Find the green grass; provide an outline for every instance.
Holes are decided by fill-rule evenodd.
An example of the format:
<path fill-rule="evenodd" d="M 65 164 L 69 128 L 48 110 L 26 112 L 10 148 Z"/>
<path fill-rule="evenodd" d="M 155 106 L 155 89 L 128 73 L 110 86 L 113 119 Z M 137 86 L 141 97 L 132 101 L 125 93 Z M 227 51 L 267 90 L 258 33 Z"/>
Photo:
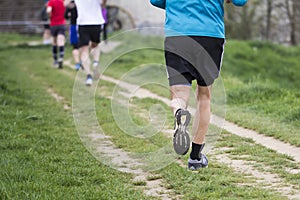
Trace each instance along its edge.
<path fill-rule="evenodd" d="M 174 190 L 180 195 L 182 195 L 182 199 L 188 199 L 186 200 L 195 199 L 253 199 L 280 199 L 282 198 L 268 191 L 259 188 L 247 186 L 243 186 L 243 184 L 252 182 L 250 180 L 246 180 L 244 176 L 236 174 L 229 168 L 224 165 L 219 164 L 215 162 L 210 164 L 209 168 L 204 169 L 196 173 L 192 173 L 181 167 L 177 165 L 173 164 L 165 168 L 160 172 L 165 180 L 166 180 L 169 188 Z"/>
<path fill-rule="evenodd" d="M 227 119 L 235 122 L 243 126 L 292 144 L 299 147 L 300 145 L 300 92 L 299 94 L 300 66 L 298 56 L 300 52 L 300 47 L 285 47 L 278 45 L 266 43 L 230 41 L 227 45 L 224 61 L 222 76 L 226 90 L 227 98 Z"/>
<path fill-rule="evenodd" d="M 104 165 L 91 155 L 83 145 L 76 131 L 71 111 L 63 110 L 63 103 L 71 106 L 74 80 L 76 73 L 69 68 L 59 72 L 51 67 L 51 49 L 44 47 L 29 47 L 23 45 L 10 48 L 0 53 L 0 76 L 0 103 L 1 113 L 0 118 L 1 136 L 0 145 L 1 155 L 0 162 L 1 166 L 0 175 L 0 199 L 150 199 L 145 197 L 140 186 L 145 186 L 146 182 L 142 181 L 133 181 L 132 175 L 119 172 Z M 254 180 L 237 173 L 228 167 L 213 161 L 208 168 L 194 174 L 174 163 L 148 176 L 147 180 L 162 179 L 164 186 L 173 190 L 184 199 L 282 199 L 281 195 L 268 190 L 253 186 L 249 186 Z M 110 136 L 115 146 L 119 147 L 128 152 L 145 153 L 157 150 L 169 140 L 161 133 L 145 138 L 133 137 L 120 129 L 113 116 L 110 97 L 115 88 L 114 84 L 102 81 L 98 87 L 95 100 L 98 120 L 105 133 Z M 147 82 L 150 78 L 156 81 L 166 81 L 162 68 L 163 56 L 161 51 L 148 49 L 130 52 L 115 59 L 105 73 L 116 78 L 124 77 L 127 72 L 125 80 L 129 80 L 133 83 Z M 289 183 L 296 185 L 299 180 L 299 176 L 284 172 L 284 167 L 297 168 L 292 160 L 288 157 L 280 155 L 259 145 L 253 154 L 251 148 L 253 141 L 247 141 L 243 143 L 241 138 L 224 134 L 220 141 L 219 146 L 233 146 L 234 150 L 229 152 L 233 157 L 239 154 L 248 155 L 247 159 L 255 161 L 260 164 L 259 168 L 266 166 L 274 166 L 269 169 L 278 174 Z M 260 128 L 259 123 L 267 123 L 263 120 L 280 121 L 273 112 L 277 112 L 276 108 L 268 106 L 269 112 L 260 112 L 256 109 L 245 113 L 245 102 L 237 100 L 239 96 L 236 91 L 249 89 L 252 82 L 237 75 L 224 73 L 224 81 L 228 96 L 229 111 L 236 109 L 234 114 L 245 114 L 245 119 L 260 115 L 262 121 L 255 125 Z M 146 126 L 149 121 L 148 110 L 152 108 L 153 104 L 161 104 L 158 100 L 132 98 L 130 111 L 134 124 Z M 259 96 L 263 96 L 260 103 L 276 99 L 275 103 L 279 101 L 276 94 L 278 86 L 275 80 L 261 80 L 259 75 L 255 77 L 260 80 L 255 82 L 257 88 L 268 87 Z M 143 46 L 158 39 L 133 35 L 124 37 L 130 42 L 127 47 L 135 48 L 133 40 Z M 149 89 L 168 98 L 168 92 L 163 82 L 163 86 L 143 85 Z M 119 53 L 126 49 L 126 43 L 113 53 L 102 56 L 102 62 L 107 64 Z M 47 91 L 48 87 L 65 98 L 64 102 L 56 102 Z M 165 109 L 167 113 L 166 119 L 168 124 L 172 124 L 172 117 L 166 105 L 151 111 L 159 112 Z M 296 120 L 280 124 L 285 128 L 288 127 L 292 130 L 297 130 Z M 296 87 L 288 90 L 289 94 L 286 98 L 290 100 L 297 94 Z M 145 63 L 159 63 L 155 65 L 143 67 Z M 187 156 L 178 159 L 182 162 L 186 162 Z M 67 47 L 67 58 L 72 54 Z M 269 82 L 265 87 L 259 83 Z M 243 46 L 244 42 L 233 41 Z M 224 63 L 223 72 L 227 70 Z M 277 123 L 274 129 L 279 130 Z M 134 79 L 138 74 L 140 79 Z M 245 101 L 250 97 L 244 96 Z M 257 90 L 252 90 L 254 95 Z"/>
<path fill-rule="evenodd" d="M 0 148 L 1 154 L 0 163 L 1 167 L 0 174 L 0 199 L 7 199 L 129 199 L 148 199 L 134 185 L 131 181 L 132 175 L 119 172 L 99 163 L 84 147 L 77 134 L 70 111 L 64 111 L 61 104 L 57 103 L 47 92 L 47 87 L 52 87 L 59 93 L 65 94 L 67 99 L 71 98 L 72 84 L 72 79 L 50 68 L 43 56 L 49 54 L 49 50 L 36 48 L 20 49 L 16 48 L 1 53 L 0 107 L 1 111 L 0 120 L 1 133 Z M 35 55 L 34 62 L 27 57 Z"/>
<path fill-rule="evenodd" d="M 41 41 L 42 43 L 42 36 L 36 35 L 35 36 L 29 35 L 21 35 L 13 33 L 1 33 L 0 44 L 0 51 L 3 50 L 7 50 L 5 49 L 12 47 L 10 46 L 22 45 L 26 45 L 27 42 L 34 41 Z"/>
<path fill-rule="evenodd" d="M 298 86 L 300 83 L 299 76 L 300 65 L 298 61 L 298 56 L 300 51 L 300 47 L 286 47 L 279 45 L 263 42 L 248 41 L 248 42 L 233 41 L 229 41 L 226 45 L 226 52 L 224 60 L 223 76 L 232 75 L 230 76 L 236 77 L 244 82 L 248 82 L 254 79 L 262 81 L 266 80 L 272 83 L 273 86 L 279 87 L 283 89 L 291 90 L 292 89 L 297 90 Z"/>

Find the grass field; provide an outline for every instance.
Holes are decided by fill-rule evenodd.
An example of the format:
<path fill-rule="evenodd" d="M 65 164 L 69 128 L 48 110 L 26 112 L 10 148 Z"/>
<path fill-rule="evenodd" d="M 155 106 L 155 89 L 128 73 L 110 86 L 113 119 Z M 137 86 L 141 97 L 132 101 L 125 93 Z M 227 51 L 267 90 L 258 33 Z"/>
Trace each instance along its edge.
<path fill-rule="evenodd" d="M 152 199 L 143 192 L 145 183 L 133 181 L 134 175 L 113 169 L 98 161 L 84 146 L 76 130 L 72 110 L 64 109 L 64 103 L 71 107 L 74 79 L 77 73 L 68 67 L 61 71 L 51 68 L 52 61 L 49 47 L 41 46 L 29 47 L 23 43 L 37 38 L 1 35 L 9 48 L 0 47 L 0 107 L 1 111 L 0 120 L 1 133 L 0 148 L 1 153 L 0 164 L 0 199 Z M 289 48 L 266 43 L 254 42 L 228 41 L 222 71 L 222 78 L 227 94 L 226 119 L 300 147 L 300 108 L 299 77 L 300 66 L 297 62 L 300 51 L 298 47 Z M 193 173 L 180 166 L 177 162 L 151 173 L 152 177 L 160 177 L 164 187 L 173 191 L 171 195 L 180 199 L 286 199 L 274 189 L 255 184 L 255 178 L 237 172 L 217 160 L 212 154 L 209 168 Z M 220 153 L 226 153 L 233 159 L 239 159 L 252 162 L 253 166 L 259 170 L 276 174 L 281 178 L 284 184 L 289 185 L 299 191 L 300 173 L 291 173 L 287 169 L 299 169 L 299 163 L 295 163 L 289 156 L 282 155 L 256 144 L 252 140 L 240 138 L 224 131 L 216 146 Z M 103 81 L 97 89 L 95 100 L 98 120 L 106 135 L 108 135 L 116 146 L 128 152 L 151 152 L 170 140 L 161 132 L 149 138 L 135 138 L 120 130 L 113 117 L 110 97 L 115 88 L 114 84 Z M 161 46 L 162 39 L 132 35 L 114 37 L 124 41 L 123 45 L 112 53 L 103 55 L 102 63 L 107 64 L 114 58 L 114 61 L 104 73 L 115 78 L 124 78 L 124 74 L 146 63 L 163 63 L 162 51 L 158 49 L 145 48 L 122 54 L 126 49 L 135 48 L 133 40 L 141 46 Z M 148 123 L 147 110 L 160 101 L 147 98 L 143 99 L 133 98 L 131 103 L 135 106 L 129 109 L 135 123 L 143 125 Z M 140 80 L 132 80 L 133 83 L 145 80 L 151 76 L 155 77 L 155 81 L 165 83 L 165 77 L 160 70 L 149 71 L 139 74 Z M 162 96 L 170 96 L 164 87 L 146 85 L 145 87 Z M 58 102 L 49 93 L 49 88 L 65 99 Z M 67 45 L 66 57 L 71 58 L 71 48 Z M 172 124 L 172 117 L 168 112 L 166 122 Z M 178 158 L 178 162 L 186 162 L 187 156 Z M 18 41 L 23 45 L 15 45 Z M 167 105 L 162 106 L 168 111 Z"/>

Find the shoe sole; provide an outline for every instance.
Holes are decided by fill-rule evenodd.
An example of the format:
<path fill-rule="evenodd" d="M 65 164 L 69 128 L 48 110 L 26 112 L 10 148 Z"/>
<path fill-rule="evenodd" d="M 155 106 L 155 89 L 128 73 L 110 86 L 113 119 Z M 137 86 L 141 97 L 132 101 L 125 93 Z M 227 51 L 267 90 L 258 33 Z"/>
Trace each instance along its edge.
<path fill-rule="evenodd" d="M 177 130 L 174 135 L 173 140 L 173 145 L 175 152 L 179 155 L 184 155 L 189 151 L 190 145 L 190 140 L 189 136 L 186 132 L 182 132 L 178 130 Z"/>
<path fill-rule="evenodd" d="M 191 117 L 190 113 L 188 111 L 180 110 L 179 117 L 176 119 L 178 126 L 174 134 L 173 139 L 173 145 L 175 152 L 179 155 L 184 155 L 189 151 L 190 145 L 190 139 L 189 135 L 187 131 L 187 127 L 190 121 Z M 182 123 L 182 117 L 185 116 L 186 118 L 184 123 Z"/>

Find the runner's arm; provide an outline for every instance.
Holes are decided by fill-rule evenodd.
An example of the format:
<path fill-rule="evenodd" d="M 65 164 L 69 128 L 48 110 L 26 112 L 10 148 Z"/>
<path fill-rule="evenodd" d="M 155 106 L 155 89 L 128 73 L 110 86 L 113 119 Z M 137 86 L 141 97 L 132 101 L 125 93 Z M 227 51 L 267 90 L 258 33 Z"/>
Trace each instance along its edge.
<path fill-rule="evenodd" d="M 64 15 L 65 19 L 67 19 L 67 21 L 70 17 L 70 9 L 68 8 L 67 7 Z"/>
<path fill-rule="evenodd" d="M 165 9 L 166 0 L 150 0 L 150 2 L 153 6 L 163 9 Z"/>
<path fill-rule="evenodd" d="M 70 1 L 72 0 L 64 0 L 64 5 L 65 7 L 72 2 Z"/>
<path fill-rule="evenodd" d="M 52 7 L 50 3 L 48 3 L 46 9 L 46 11 L 49 17 L 51 17 L 52 9 Z"/>

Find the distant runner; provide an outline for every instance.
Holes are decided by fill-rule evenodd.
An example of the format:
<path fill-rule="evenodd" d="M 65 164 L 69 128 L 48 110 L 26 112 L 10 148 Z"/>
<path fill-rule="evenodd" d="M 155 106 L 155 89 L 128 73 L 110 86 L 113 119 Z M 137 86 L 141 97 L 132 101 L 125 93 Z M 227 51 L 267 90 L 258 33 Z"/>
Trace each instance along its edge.
<path fill-rule="evenodd" d="M 101 30 L 102 26 L 105 22 L 102 13 L 102 9 L 106 4 L 106 0 L 74 0 L 77 7 L 78 15 L 77 22 L 78 26 L 79 38 L 80 56 L 83 67 L 87 75 L 86 82 L 85 82 L 87 86 L 91 86 L 93 81 L 92 75 L 90 70 L 90 66 L 91 62 L 90 61 L 89 54 L 91 53 L 93 57 L 93 66 L 96 71 L 99 64 L 100 50 L 99 42 L 100 43 Z M 91 44 L 91 51 L 90 48 L 90 42 Z M 96 73 L 93 74 L 96 75 Z"/>
<path fill-rule="evenodd" d="M 64 15 L 65 13 L 65 5 L 66 5 L 71 2 L 68 0 L 49 0 L 47 6 L 47 12 L 50 17 L 50 24 L 51 34 L 53 38 L 52 43 L 52 53 L 54 61 L 54 67 L 58 66 L 59 70 L 63 68 L 64 51 L 65 37 L 65 29 L 66 31 Z M 58 47 L 59 55 L 59 59 L 57 56 L 57 49 Z"/>

